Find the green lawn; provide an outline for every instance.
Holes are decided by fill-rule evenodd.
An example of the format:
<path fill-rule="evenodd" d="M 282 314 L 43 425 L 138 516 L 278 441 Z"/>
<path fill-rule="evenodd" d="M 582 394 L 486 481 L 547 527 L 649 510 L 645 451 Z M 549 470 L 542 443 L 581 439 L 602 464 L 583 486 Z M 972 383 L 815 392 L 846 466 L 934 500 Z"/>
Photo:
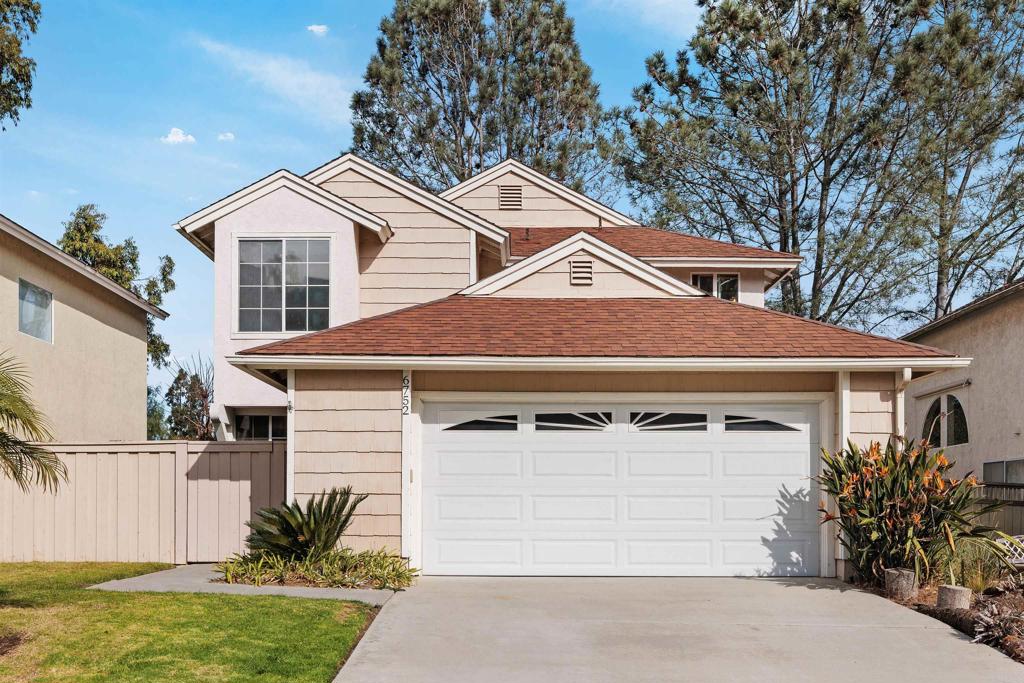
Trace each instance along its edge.
<path fill-rule="evenodd" d="M 0 682 L 19 681 L 303 681 L 325 683 L 331 680 L 372 616 L 373 609 L 358 603 L 262 596 L 115 593 L 83 590 L 85 586 L 166 568 L 158 564 L 36 563 L 28 564 L 0 564 Z"/>

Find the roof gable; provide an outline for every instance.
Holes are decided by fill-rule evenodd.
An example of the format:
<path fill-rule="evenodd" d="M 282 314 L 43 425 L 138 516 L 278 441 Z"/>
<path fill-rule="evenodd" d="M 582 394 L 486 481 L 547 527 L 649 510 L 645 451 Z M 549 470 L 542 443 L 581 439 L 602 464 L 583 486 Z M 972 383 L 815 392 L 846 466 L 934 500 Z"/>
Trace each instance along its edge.
<path fill-rule="evenodd" d="M 286 188 L 376 233 L 382 242 L 388 241 L 392 233 L 388 223 L 379 217 L 289 171 L 283 169 L 273 173 L 179 221 L 174 227 L 209 257 L 214 258 L 213 246 L 199 236 L 198 232 L 227 215 L 282 188 Z"/>
<path fill-rule="evenodd" d="M 379 183 L 439 213 L 460 224 L 501 244 L 506 244 L 508 234 L 504 230 L 480 217 L 389 172 L 349 152 L 307 173 L 304 178 L 310 182 L 319 185 L 347 170 L 353 169 Z"/>
<path fill-rule="evenodd" d="M 58 247 L 0 213 L 0 230 L 68 268 L 78 273 L 107 290 L 152 315 L 161 319 L 167 319 L 168 313 L 127 289 L 119 285 Z"/>
<path fill-rule="evenodd" d="M 579 232 L 574 235 L 548 248 L 465 289 L 461 293 L 468 296 L 489 296 L 498 294 L 509 287 L 525 280 L 558 262 L 580 253 L 588 254 L 616 269 L 633 277 L 670 296 L 706 296 L 700 290 L 682 282 L 630 255 L 615 248 L 586 232 Z"/>
<path fill-rule="evenodd" d="M 964 319 L 969 316 L 1024 293 L 1024 279 L 1021 279 L 979 297 L 965 305 L 936 320 L 930 322 L 906 334 L 900 338 L 910 341 L 914 341 Z"/>
<path fill-rule="evenodd" d="M 513 159 L 508 159 L 440 193 L 440 197 L 450 201 L 457 199 L 478 188 L 497 181 L 508 174 L 513 174 L 518 176 L 583 210 L 598 216 L 605 224 L 623 226 L 639 225 L 629 217 L 569 188 L 522 163 Z"/>

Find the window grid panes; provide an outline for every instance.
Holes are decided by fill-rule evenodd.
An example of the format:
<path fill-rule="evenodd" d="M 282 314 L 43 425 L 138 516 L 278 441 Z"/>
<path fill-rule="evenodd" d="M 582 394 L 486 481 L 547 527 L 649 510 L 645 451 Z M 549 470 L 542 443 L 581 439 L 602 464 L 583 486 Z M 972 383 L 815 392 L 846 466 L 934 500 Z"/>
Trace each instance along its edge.
<path fill-rule="evenodd" d="M 961 403 L 954 395 L 950 394 L 946 396 L 947 406 L 947 422 L 946 426 L 947 432 L 947 446 L 954 446 L 968 443 L 969 438 L 966 414 Z"/>
<path fill-rule="evenodd" d="M 47 342 L 52 342 L 52 293 L 23 280 L 19 280 L 19 331 Z"/>
<path fill-rule="evenodd" d="M 243 240 L 239 242 L 239 331 L 248 332 L 312 331 L 326 329 L 329 324 L 329 240 L 288 239 L 284 240 Z"/>
<path fill-rule="evenodd" d="M 286 438 L 287 423 L 286 416 L 280 415 L 241 415 L 236 418 L 237 427 L 235 436 L 236 440 L 280 440 Z"/>
<path fill-rule="evenodd" d="M 444 431 L 518 431 L 518 416 L 513 414 L 507 415 L 498 415 L 474 419 L 454 424 L 444 428 Z"/>
<path fill-rule="evenodd" d="M 649 411 L 647 412 L 630 412 L 630 425 L 632 430 L 640 432 L 673 431 L 684 431 L 707 432 L 707 415 L 703 413 L 665 412 Z"/>
<path fill-rule="evenodd" d="M 691 284 L 707 294 L 712 295 L 714 294 L 714 275 L 710 274 L 693 274 L 691 277 Z"/>
<path fill-rule="evenodd" d="M 747 416 L 726 414 L 724 417 L 725 432 L 769 432 L 792 431 L 799 431 L 799 429 L 785 424 L 770 420 Z"/>
<path fill-rule="evenodd" d="M 922 439 L 931 445 L 936 446 L 941 446 L 941 426 L 939 420 L 941 413 L 941 400 L 937 397 L 930 405 L 926 414 L 922 429 Z"/>
<path fill-rule="evenodd" d="M 993 462 L 987 462 L 983 464 L 983 472 L 982 481 L 985 483 L 1003 483 L 1006 481 L 1005 468 L 1005 461 L 995 461 Z"/>
<path fill-rule="evenodd" d="M 724 273 L 717 276 L 717 296 L 728 301 L 738 301 L 739 276 L 735 274 L 724 275 Z"/>
<path fill-rule="evenodd" d="M 563 413 L 538 413 L 535 417 L 535 431 L 610 431 L 613 427 L 611 412 L 567 412 Z"/>

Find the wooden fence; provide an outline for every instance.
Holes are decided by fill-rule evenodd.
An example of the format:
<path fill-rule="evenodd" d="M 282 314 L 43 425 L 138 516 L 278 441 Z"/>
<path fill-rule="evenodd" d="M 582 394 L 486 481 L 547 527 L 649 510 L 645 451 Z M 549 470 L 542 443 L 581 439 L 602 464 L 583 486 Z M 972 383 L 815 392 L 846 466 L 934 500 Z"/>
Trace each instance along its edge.
<path fill-rule="evenodd" d="M 24 493 L 9 480 L 0 478 L 0 561 L 105 561 L 186 563 L 217 561 L 242 550 L 248 530 L 245 524 L 258 508 L 280 503 L 284 499 L 285 451 L 284 442 L 208 442 L 156 441 L 132 443 L 77 444 L 46 444 L 68 467 L 68 479 L 55 494 L 34 489 Z"/>
<path fill-rule="evenodd" d="M 987 525 L 995 527 L 1011 535 L 1024 535 L 1024 484 L 986 484 L 981 489 L 979 494 L 982 499 L 1004 502 L 1004 506 L 982 521 Z"/>

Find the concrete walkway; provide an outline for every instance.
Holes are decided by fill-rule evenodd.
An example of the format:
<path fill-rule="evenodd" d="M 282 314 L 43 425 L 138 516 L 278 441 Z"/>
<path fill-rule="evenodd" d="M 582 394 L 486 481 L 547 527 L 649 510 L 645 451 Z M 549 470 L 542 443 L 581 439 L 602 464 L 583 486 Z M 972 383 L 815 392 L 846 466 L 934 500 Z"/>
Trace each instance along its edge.
<path fill-rule="evenodd" d="M 281 586 L 275 585 L 258 587 L 250 585 L 218 583 L 213 581 L 217 576 L 212 564 L 180 565 L 171 569 L 130 578 L 106 582 L 89 587 L 96 590 L 128 592 L 161 592 L 216 593 L 240 595 L 277 595 L 306 598 L 358 601 L 377 606 L 384 605 L 394 593 L 389 590 Z"/>
<path fill-rule="evenodd" d="M 708 682 L 863 683 L 876 680 L 909 683 L 973 682 L 1004 683 L 1024 681 L 1024 667 L 989 647 L 975 644 L 943 623 L 835 581 L 815 579 L 511 578 L 425 577 L 386 604 L 336 679 L 342 683 L 525 682 L 549 681 L 599 683 L 685 681 L 689 683 Z"/>

